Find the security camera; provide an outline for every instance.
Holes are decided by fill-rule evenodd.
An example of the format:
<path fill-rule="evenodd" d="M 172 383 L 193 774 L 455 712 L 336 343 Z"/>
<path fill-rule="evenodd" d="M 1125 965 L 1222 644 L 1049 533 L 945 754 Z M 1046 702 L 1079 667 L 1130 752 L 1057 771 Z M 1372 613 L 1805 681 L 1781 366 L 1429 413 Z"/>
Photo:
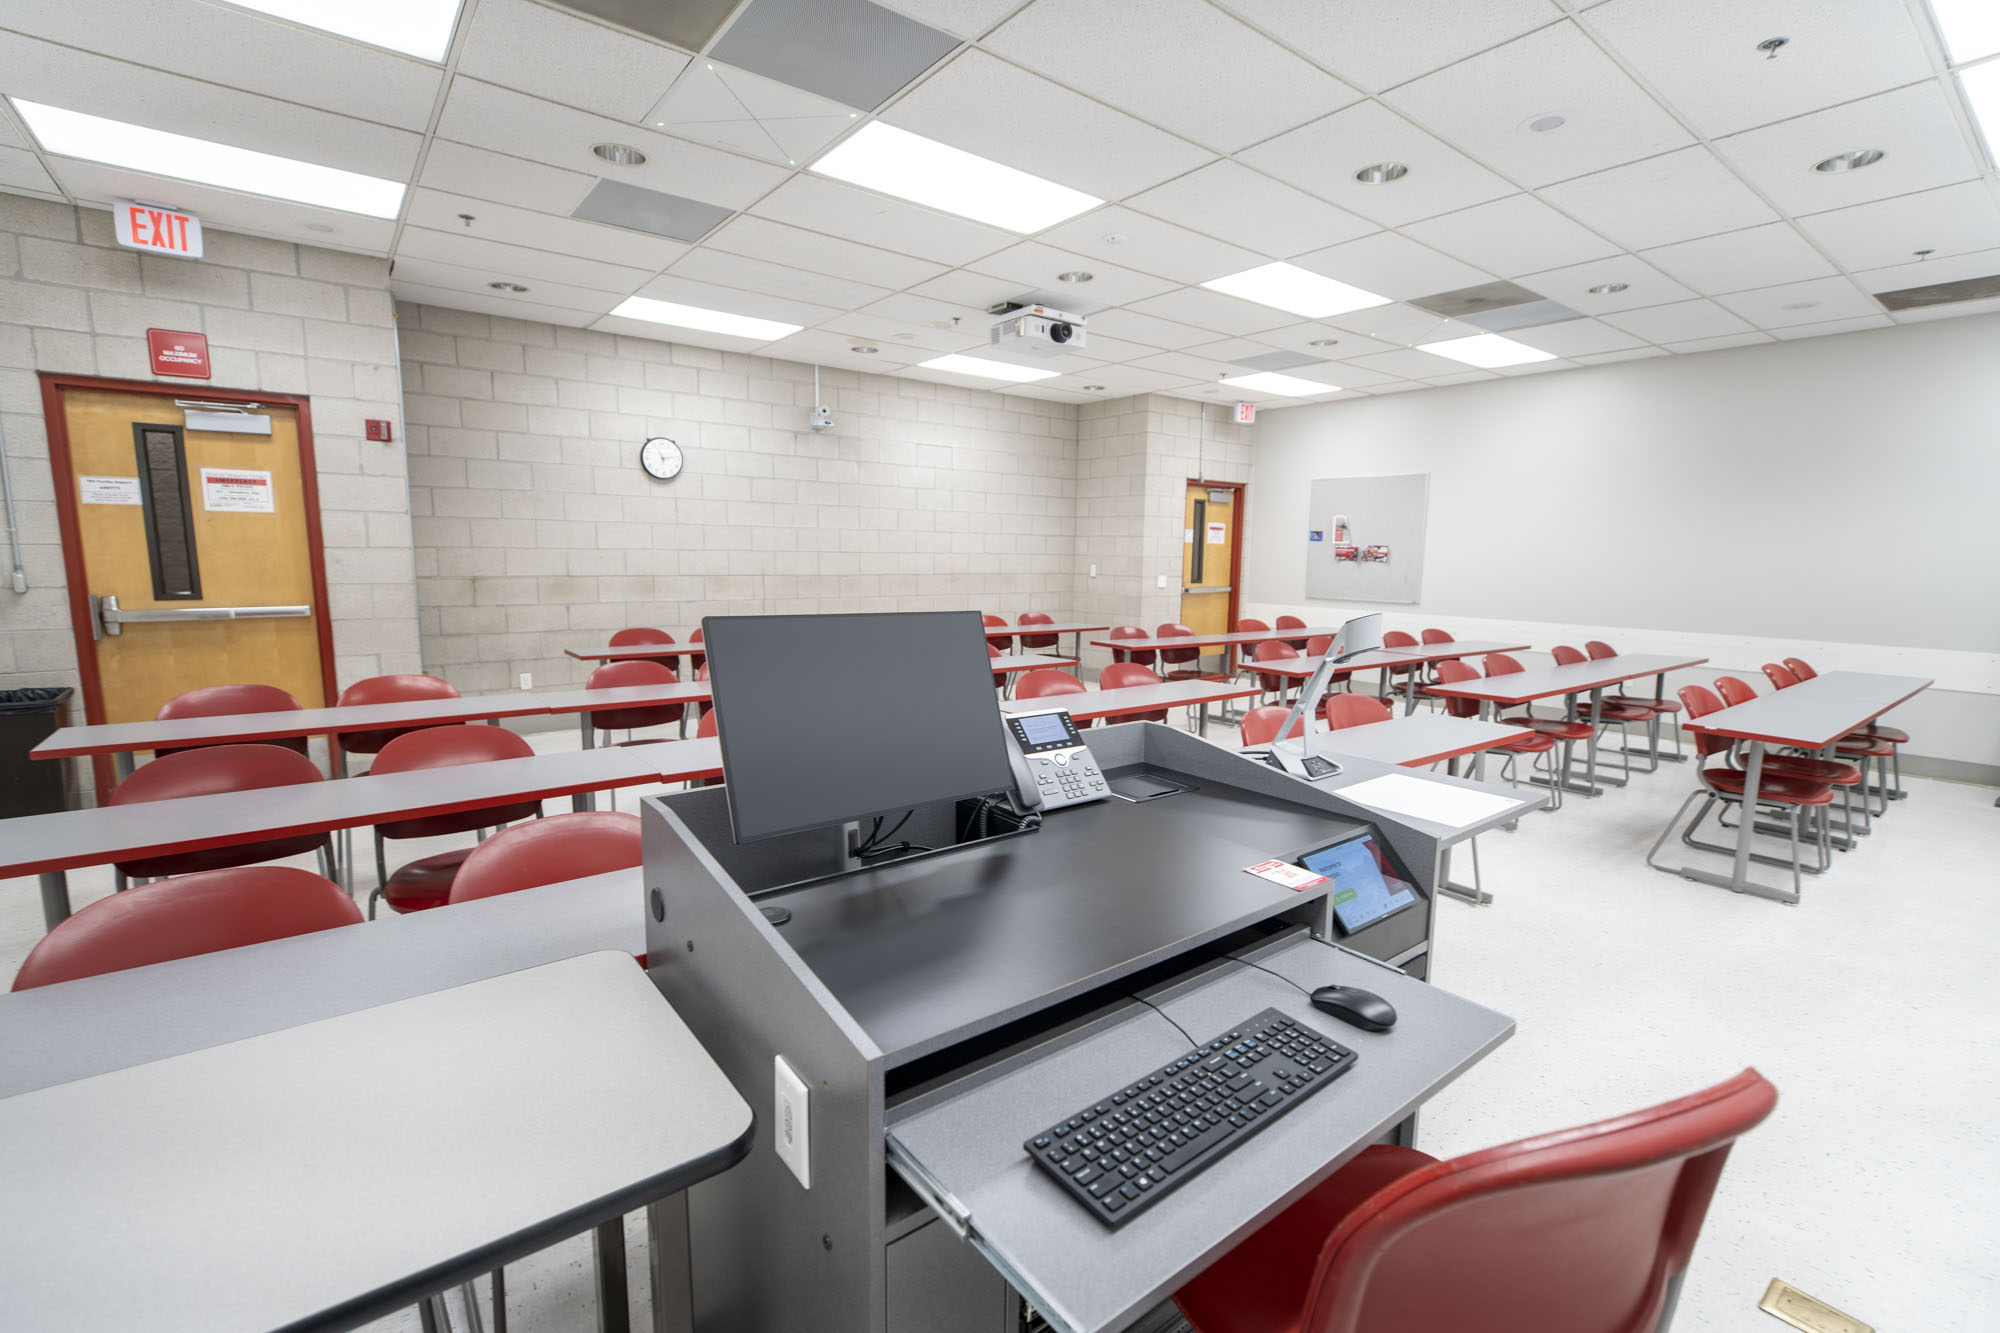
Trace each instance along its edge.
<path fill-rule="evenodd" d="M 1085 322 L 1083 317 L 1040 305 L 1026 305 L 1007 312 L 1008 317 L 989 330 L 989 343 L 996 347 L 1013 347 L 1044 355 L 1052 355 L 1069 350 L 1080 349 L 1086 345 Z"/>
<path fill-rule="evenodd" d="M 833 416 L 830 408 L 822 405 L 813 407 L 809 415 L 809 424 L 811 429 L 817 432 L 826 430 L 831 428 L 833 424 Z"/>

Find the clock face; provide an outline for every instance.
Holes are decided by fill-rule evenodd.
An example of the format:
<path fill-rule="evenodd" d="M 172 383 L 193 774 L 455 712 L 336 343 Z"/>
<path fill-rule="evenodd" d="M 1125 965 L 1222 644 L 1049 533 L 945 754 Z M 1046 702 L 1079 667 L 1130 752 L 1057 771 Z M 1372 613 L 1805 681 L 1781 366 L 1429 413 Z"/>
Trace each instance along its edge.
<path fill-rule="evenodd" d="M 660 480 L 669 480 L 678 475 L 684 465 L 682 451 L 675 441 L 662 437 L 649 438 L 643 445 L 640 454 L 641 465 L 650 476 Z"/>

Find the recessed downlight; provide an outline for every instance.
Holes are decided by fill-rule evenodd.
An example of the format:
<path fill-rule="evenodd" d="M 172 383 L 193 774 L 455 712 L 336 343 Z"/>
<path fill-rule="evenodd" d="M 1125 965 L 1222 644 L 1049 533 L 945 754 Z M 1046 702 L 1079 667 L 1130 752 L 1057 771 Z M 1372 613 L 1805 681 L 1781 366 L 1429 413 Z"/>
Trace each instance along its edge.
<path fill-rule="evenodd" d="M 1338 338 L 1327 337 L 1308 341 L 1308 346 L 1319 348 L 1334 346 L 1340 342 Z"/>
<path fill-rule="evenodd" d="M 1816 163 L 1813 170 L 1820 173 L 1839 173 L 1871 165 L 1881 160 L 1885 153 L 1877 148 L 1851 151 L 1833 156 Z"/>
<path fill-rule="evenodd" d="M 1088 271 L 1078 270 L 1071 270 L 1058 274 L 1058 280 L 1066 284 L 1081 284 L 1090 282 L 1094 280 L 1094 274 Z"/>
<path fill-rule="evenodd" d="M 1628 284 L 1621 282 L 1610 282 L 1593 286 L 1587 289 L 1589 294 L 1596 295 L 1612 295 L 1624 292 L 1628 289 Z"/>
<path fill-rule="evenodd" d="M 322 222 L 307 222 L 302 224 L 305 230 L 322 234 L 334 233 L 337 229 L 333 226 Z"/>
<path fill-rule="evenodd" d="M 646 154 L 638 148 L 622 144 L 605 142 L 592 145 L 591 152 L 600 159 L 617 166 L 641 166 L 648 160 Z"/>
<path fill-rule="evenodd" d="M 1370 184 L 1388 183 L 1404 178 L 1408 173 L 1409 169 L 1406 165 L 1395 162 L 1384 162 L 1366 166 L 1356 172 L 1354 177 L 1359 183 Z"/>
<path fill-rule="evenodd" d="M 1822 303 L 1815 300 L 1805 300 L 1783 304 L 1780 309 L 1787 311 L 1798 311 L 1816 308 Z"/>
<path fill-rule="evenodd" d="M 1130 238 L 1125 234 L 1114 232 L 1106 234 L 1100 238 L 1103 244 L 1113 246 L 1125 244 Z"/>
<path fill-rule="evenodd" d="M 492 289 L 504 292 L 518 294 L 527 292 L 529 288 L 521 284 L 509 281 L 493 281 L 486 284 Z"/>
<path fill-rule="evenodd" d="M 1552 112 L 1537 115 L 1524 120 L 1518 127 L 1525 132 L 1544 133 L 1561 128 L 1568 122 L 1565 114 Z"/>
<path fill-rule="evenodd" d="M 873 355 L 878 354 L 879 348 L 873 345 L 861 344 L 850 346 L 850 352 L 862 355 Z"/>
<path fill-rule="evenodd" d="M 1084 392 L 1101 392 L 1105 391 L 1106 386 L 1099 384 L 1087 384 L 1080 387 Z"/>

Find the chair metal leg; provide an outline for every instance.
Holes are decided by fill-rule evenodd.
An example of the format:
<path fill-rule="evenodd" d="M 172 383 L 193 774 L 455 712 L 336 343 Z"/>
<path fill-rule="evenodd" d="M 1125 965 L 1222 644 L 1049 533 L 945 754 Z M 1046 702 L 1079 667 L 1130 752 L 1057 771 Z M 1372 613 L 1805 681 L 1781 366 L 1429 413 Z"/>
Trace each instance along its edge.
<path fill-rule="evenodd" d="M 474 1283 L 469 1280 L 460 1284 L 459 1290 L 466 1313 L 467 1322 L 471 1333 L 484 1333 L 484 1322 L 481 1315 L 479 1297 Z"/>
<path fill-rule="evenodd" d="M 423 1333 L 452 1333 L 450 1318 L 441 1296 L 433 1295 L 424 1298 L 419 1304 L 419 1309 Z"/>
<path fill-rule="evenodd" d="M 598 1321 L 598 1333 L 632 1333 L 626 1285 L 627 1259 L 624 1235 L 624 1218 L 620 1216 L 594 1228 Z"/>

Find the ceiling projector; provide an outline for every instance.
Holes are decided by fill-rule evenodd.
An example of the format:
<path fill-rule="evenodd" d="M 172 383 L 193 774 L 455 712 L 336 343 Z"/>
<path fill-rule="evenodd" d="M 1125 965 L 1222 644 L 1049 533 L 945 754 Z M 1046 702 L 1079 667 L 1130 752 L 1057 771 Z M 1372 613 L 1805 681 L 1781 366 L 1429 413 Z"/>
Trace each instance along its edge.
<path fill-rule="evenodd" d="M 1007 317 L 990 328 L 989 341 L 992 346 L 1017 348 L 1038 354 L 1051 355 L 1084 347 L 1086 343 L 1085 322 L 1082 317 L 1041 305 L 1023 305 L 1006 312 Z"/>

